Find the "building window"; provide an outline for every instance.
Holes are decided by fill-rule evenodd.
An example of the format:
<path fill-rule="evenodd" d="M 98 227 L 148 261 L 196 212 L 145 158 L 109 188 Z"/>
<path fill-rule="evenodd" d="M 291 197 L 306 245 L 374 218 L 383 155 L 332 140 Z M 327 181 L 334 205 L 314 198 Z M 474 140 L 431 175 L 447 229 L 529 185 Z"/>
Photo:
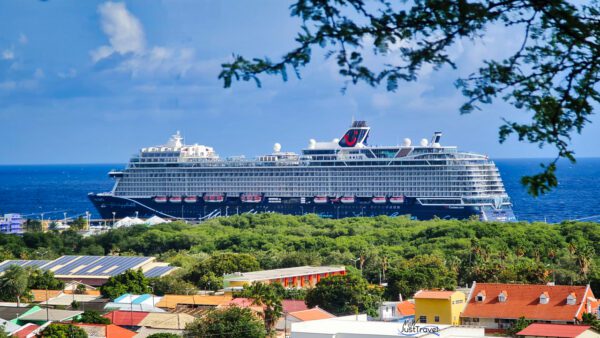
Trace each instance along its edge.
<path fill-rule="evenodd" d="M 440 320 L 439 315 L 438 317 L 437 314 L 434 318 L 434 320 L 437 324 Z"/>
<path fill-rule="evenodd" d="M 422 316 L 419 317 L 419 322 L 422 323 L 427 323 L 427 317 L 422 315 Z"/>

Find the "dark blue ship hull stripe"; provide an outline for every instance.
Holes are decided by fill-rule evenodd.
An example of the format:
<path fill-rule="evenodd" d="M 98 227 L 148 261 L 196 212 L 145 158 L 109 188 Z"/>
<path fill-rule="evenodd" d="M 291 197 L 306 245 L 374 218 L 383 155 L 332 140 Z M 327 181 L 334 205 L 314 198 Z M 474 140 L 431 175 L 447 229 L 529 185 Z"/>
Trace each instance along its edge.
<path fill-rule="evenodd" d="M 283 214 L 300 215 L 311 213 L 327 218 L 337 218 L 386 215 L 391 217 L 407 215 L 420 220 L 425 220 L 437 217 L 444 219 L 465 219 L 474 215 L 481 216 L 481 208 L 471 206 L 424 206 L 409 200 L 403 204 L 379 204 L 364 202 L 350 204 L 332 203 L 319 204 L 313 203 L 299 203 L 294 200 L 281 199 L 281 203 L 269 203 L 265 201 L 258 203 L 245 203 L 237 199 L 228 199 L 219 203 L 205 202 L 201 199 L 194 203 L 183 202 L 178 203 L 168 202 L 159 203 L 150 198 L 131 198 L 91 194 L 90 199 L 103 219 L 112 219 L 113 215 L 117 218 L 131 217 L 137 215 L 142 218 L 147 218 L 154 215 L 176 219 L 202 220 L 219 216 L 229 216 L 239 214 L 250 214 L 274 212 Z M 502 210 L 486 211 L 486 220 L 514 220 L 514 215 L 510 209 Z"/>

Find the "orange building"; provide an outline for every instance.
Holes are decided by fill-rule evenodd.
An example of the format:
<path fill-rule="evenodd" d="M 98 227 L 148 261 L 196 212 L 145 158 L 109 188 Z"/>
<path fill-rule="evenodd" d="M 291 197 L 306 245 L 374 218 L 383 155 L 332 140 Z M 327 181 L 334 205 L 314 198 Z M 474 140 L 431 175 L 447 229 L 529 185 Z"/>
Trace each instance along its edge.
<path fill-rule="evenodd" d="M 287 288 L 301 288 L 314 287 L 322 278 L 335 275 L 345 275 L 346 271 L 344 266 L 304 266 L 298 267 L 259 271 L 240 273 L 236 273 L 224 276 L 224 289 L 229 290 L 240 289 L 247 285 L 257 282 L 268 283 L 280 283 Z"/>

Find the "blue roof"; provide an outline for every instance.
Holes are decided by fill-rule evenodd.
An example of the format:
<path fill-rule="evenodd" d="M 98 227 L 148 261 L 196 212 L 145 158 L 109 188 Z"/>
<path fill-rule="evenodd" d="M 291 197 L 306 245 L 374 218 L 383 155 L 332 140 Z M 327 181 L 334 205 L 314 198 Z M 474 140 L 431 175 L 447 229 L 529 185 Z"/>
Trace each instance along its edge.
<path fill-rule="evenodd" d="M 146 300 L 152 297 L 152 295 L 148 294 L 144 294 L 135 298 L 132 302 L 132 304 L 140 304 Z"/>
<path fill-rule="evenodd" d="M 168 266 L 158 266 L 160 267 L 156 267 L 149 270 L 144 273 L 146 277 L 159 277 L 174 269 L 176 269 L 176 267 Z"/>
<path fill-rule="evenodd" d="M 115 299 L 114 298 L 114 302 L 119 302 L 126 298 L 131 296 L 131 294 L 127 293 L 124 294 Z"/>
<path fill-rule="evenodd" d="M 0 263 L 0 272 L 2 272 L 6 269 L 12 265 L 17 265 L 23 267 L 40 267 L 50 262 L 49 260 L 7 260 Z"/>

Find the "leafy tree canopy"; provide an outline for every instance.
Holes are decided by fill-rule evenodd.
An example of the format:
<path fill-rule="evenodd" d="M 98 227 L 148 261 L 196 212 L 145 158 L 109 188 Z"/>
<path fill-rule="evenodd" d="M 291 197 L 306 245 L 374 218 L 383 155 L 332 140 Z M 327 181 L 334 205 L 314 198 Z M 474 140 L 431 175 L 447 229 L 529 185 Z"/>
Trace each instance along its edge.
<path fill-rule="evenodd" d="M 68 324 L 50 324 L 41 332 L 40 336 L 44 338 L 88 338 L 87 333 L 81 328 L 74 325 Z"/>
<path fill-rule="evenodd" d="M 159 296 L 162 296 L 166 294 L 194 294 L 198 291 L 195 285 L 182 279 L 182 276 L 179 274 L 173 274 L 162 277 L 151 279 L 149 282 L 153 289 L 155 294 Z"/>
<path fill-rule="evenodd" d="M 348 274 L 346 275 L 339 275 L 322 278 L 315 288 L 311 289 L 307 292 L 305 301 L 308 307 L 313 307 L 317 306 L 336 315 L 347 315 L 366 312 L 372 316 L 376 316 L 378 305 L 382 298 L 382 293 L 380 287 L 370 287 L 368 282 L 363 278 L 355 274 Z"/>
<path fill-rule="evenodd" d="M 516 337 L 518 332 L 519 332 L 529 326 L 529 325 L 534 322 L 532 320 L 528 320 L 523 317 L 521 317 L 507 329 L 507 334 L 513 337 Z"/>
<path fill-rule="evenodd" d="M 74 321 L 72 322 L 78 323 L 99 324 L 111 324 L 111 320 L 108 318 L 101 316 L 97 311 L 89 310 L 85 310 L 81 315 L 79 319 L 72 320 Z"/>
<path fill-rule="evenodd" d="M 226 338 L 262 338 L 266 337 L 266 333 L 265 328 L 261 320 L 248 308 L 240 308 L 235 306 L 219 309 L 213 309 L 208 311 L 206 315 L 187 325 L 185 330 L 184 337 L 189 338 L 203 337 Z"/>
<path fill-rule="evenodd" d="M 253 305 L 263 306 L 264 308 L 262 315 L 264 322 L 265 328 L 270 335 L 274 332 L 274 328 L 278 320 L 283 314 L 282 300 L 285 293 L 283 286 L 279 283 L 267 284 L 258 282 L 244 288 L 243 293 L 242 291 L 243 296 L 253 299 Z"/>
<path fill-rule="evenodd" d="M 155 333 L 148 336 L 146 337 L 149 338 L 180 338 L 181 336 L 171 333 Z"/>
<path fill-rule="evenodd" d="M 388 286 L 385 291 L 386 299 L 398 299 L 401 294 L 405 300 L 410 297 L 417 291 L 421 289 L 440 289 L 453 290 L 456 286 L 457 274 L 449 268 L 441 257 L 430 255 L 419 255 L 403 263 L 396 267 L 392 267 L 388 273 Z"/>
<path fill-rule="evenodd" d="M 141 294 L 150 292 L 149 281 L 145 276 L 141 269 L 135 270 L 130 269 L 119 275 L 109 278 L 108 280 L 100 289 L 102 296 L 110 299 L 114 299 L 125 293 Z"/>
<path fill-rule="evenodd" d="M 44 271 L 38 268 L 32 268 L 28 270 L 29 277 L 28 286 L 31 289 L 41 289 L 56 290 L 60 290 L 64 288 L 64 282 L 55 278 L 53 272 L 48 270 Z"/>
<path fill-rule="evenodd" d="M 436 70 L 445 65 L 456 67 L 449 50 L 463 40 L 482 41 L 491 25 L 502 25 L 519 31 L 515 38 L 521 40 L 520 46 L 505 59 L 486 60 L 474 74 L 456 81 L 456 85 L 466 97 L 460 113 L 470 113 L 482 104 L 488 104 L 499 98 L 531 114 L 531 121 L 526 123 L 506 121 L 499 131 L 500 142 L 504 142 L 513 133 L 520 140 L 542 145 L 553 145 L 557 150 L 557 158 L 550 163 L 542 166 L 543 171 L 536 175 L 523 177 L 522 181 L 533 196 L 545 193 L 557 185 L 556 162 L 561 157 L 575 162 L 574 152 L 570 147 L 571 135 L 580 132 L 589 121 L 594 105 L 600 102 L 597 84 L 600 78 L 600 26 L 598 22 L 600 7 L 598 1 L 574 3 L 564 0 L 540 1 L 512 0 L 476 0 L 472 1 L 416 0 L 404 4 L 385 0 L 296 0 L 291 7 L 291 15 L 302 20 L 296 47 L 275 61 L 267 58 L 248 59 L 236 54 L 232 61 L 222 65 L 221 78 L 227 88 L 235 80 L 254 81 L 260 86 L 260 74 L 280 75 L 286 81 L 290 68 L 299 78 L 300 70 L 312 61 L 313 49 L 324 49 L 327 57 L 335 57 L 340 75 L 353 83 L 363 82 L 373 86 L 384 86 L 389 91 L 398 90 L 400 81 L 416 81 L 421 67 L 431 64 Z M 393 55 L 393 61 L 382 57 Z"/>
<path fill-rule="evenodd" d="M 242 272 L 255 271 L 260 269 L 259 263 L 255 257 L 249 254 L 229 253 L 217 253 L 204 260 L 200 261 L 192 270 L 188 278 L 202 289 L 219 290 L 222 286 L 222 275 L 237 272 Z"/>
<path fill-rule="evenodd" d="M 25 296 L 29 292 L 28 283 L 28 273 L 25 269 L 17 265 L 11 265 L 5 270 L 0 278 L 0 300 L 20 303 L 23 296 Z"/>

